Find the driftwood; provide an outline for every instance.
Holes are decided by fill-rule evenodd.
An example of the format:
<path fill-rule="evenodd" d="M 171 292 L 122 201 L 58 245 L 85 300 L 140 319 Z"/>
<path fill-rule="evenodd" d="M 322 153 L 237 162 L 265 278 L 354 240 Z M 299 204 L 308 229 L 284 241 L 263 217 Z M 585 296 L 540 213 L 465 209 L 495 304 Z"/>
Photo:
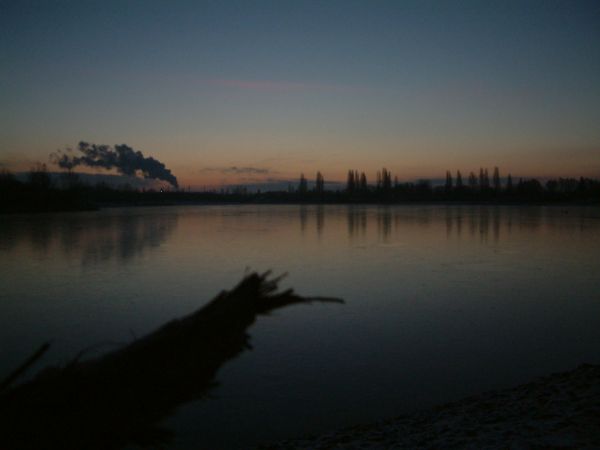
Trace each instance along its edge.
<path fill-rule="evenodd" d="M 168 443 L 172 434 L 156 424 L 174 411 L 177 406 L 203 396 L 215 385 L 215 374 L 226 361 L 235 357 L 249 347 L 248 327 L 255 321 L 257 316 L 292 304 L 316 301 L 343 302 L 337 299 L 300 297 L 291 290 L 277 293 L 278 279 L 268 280 L 268 274 L 259 275 L 254 273 L 244 278 L 231 292 L 224 291 L 208 304 L 190 315 L 168 323 L 157 330 L 125 347 L 96 359 L 85 361 L 76 360 L 65 366 L 45 369 L 31 380 L 11 388 L 7 387 L 37 356 L 32 356 L 3 383 L 4 390 L 0 392 L 0 449 L 114 449 L 129 444 L 157 447 Z"/>

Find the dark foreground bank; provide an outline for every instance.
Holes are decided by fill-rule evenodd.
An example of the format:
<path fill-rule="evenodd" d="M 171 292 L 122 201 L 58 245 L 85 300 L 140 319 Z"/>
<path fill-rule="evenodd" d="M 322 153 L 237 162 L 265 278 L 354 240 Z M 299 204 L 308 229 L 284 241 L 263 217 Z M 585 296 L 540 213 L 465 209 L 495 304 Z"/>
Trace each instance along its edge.
<path fill-rule="evenodd" d="M 600 449 L 600 366 L 584 364 L 574 370 L 553 374 L 513 388 L 488 392 L 427 410 L 368 425 L 361 425 L 302 439 L 289 440 L 261 447 L 267 449 L 379 449 L 452 448 L 502 449 Z"/>

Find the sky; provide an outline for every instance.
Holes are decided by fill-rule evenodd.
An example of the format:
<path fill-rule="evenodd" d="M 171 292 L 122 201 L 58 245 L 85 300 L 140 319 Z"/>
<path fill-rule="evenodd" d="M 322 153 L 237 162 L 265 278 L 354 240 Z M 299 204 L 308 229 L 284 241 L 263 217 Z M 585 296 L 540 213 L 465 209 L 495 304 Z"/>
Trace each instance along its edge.
<path fill-rule="evenodd" d="M 386 167 L 401 180 L 444 177 L 445 171 L 478 172 L 480 167 L 500 167 L 501 173 L 526 177 L 581 176 L 600 177 L 600 3 L 596 1 L 380 1 L 376 0 L 288 1 L 10 1 L 0 0 L 0 167 L 14 171 L 27 170 L 36 162 L 49 163 L 49 154 L 82 141 L 110 145 L 125 144 L 164 163 L 185 187 L 216 186 L 231 183 L 250 183 L 297 179 L 302 171 L 310 179 L 319 169 L 327 181 L 343 180 L 348 169 L 363 170 L 372 181 L 378 168 Z"/>

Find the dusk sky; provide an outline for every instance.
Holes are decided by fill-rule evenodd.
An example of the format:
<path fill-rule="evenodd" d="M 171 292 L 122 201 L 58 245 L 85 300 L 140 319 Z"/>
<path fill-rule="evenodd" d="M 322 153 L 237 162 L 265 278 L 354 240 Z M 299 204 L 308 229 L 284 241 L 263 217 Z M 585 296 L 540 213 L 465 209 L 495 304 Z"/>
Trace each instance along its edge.
<path fill-rule="evenodd" d="M 72 1 L 0 1 L 0 167 L 16 171 L 29 169 L 35 162 L 49 163 L 48 154 L 83 140 L 100 144 L 126 144 L 163 162 L 177 176 L 181 187 L 296 179 L 302 171 L 311 179 L 319 169 L 327 180 L 343 180 L 348 169 L 364 170 L 372 182 L 376 170 L 386 167 L 402 180 L 443 177 L 447 169 L 464 173 L 498 165 L 503 175 L 510 172 L 515 176 L 600 176 L 600 2 L 594 1 L 485 2 L 481 1 L 279 1 Z"/>

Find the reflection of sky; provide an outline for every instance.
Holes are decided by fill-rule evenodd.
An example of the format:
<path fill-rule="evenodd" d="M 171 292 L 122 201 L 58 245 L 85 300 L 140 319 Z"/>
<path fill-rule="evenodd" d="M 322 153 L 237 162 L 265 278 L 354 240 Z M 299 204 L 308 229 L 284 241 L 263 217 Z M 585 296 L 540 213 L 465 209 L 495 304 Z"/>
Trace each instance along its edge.
<path fill-rule="evenodd" d="M 0 50 L 4 68 L 0 84 L 3 106 L 0 118 L 0 163 L 28 168 L 31 161 L 45 160 L 48 153 L 82 139 L 111 145 L 124 142 L 167 163 L 184 186 L 246 180 L 242 174 L 202 170 L 207 168 L 250 167 L 268 171 L 257 178 L 289 178 L 322 170 L 326 178 L 342 180 L 348 167 L 367 171 L 372 179 L 375 170 L 385 165 L 402 178 L 441 176 L 447 169 L 467 171 L 496 165 L 516 175 L 591 175 L 600 172 L 599 131 L 600 22 L 596 2 L 507 2 L 493 3 L 363 2 L 341 0 L 329 2 L 209 2 L 116 2 L 14 3 L 2 6 Z"/>

